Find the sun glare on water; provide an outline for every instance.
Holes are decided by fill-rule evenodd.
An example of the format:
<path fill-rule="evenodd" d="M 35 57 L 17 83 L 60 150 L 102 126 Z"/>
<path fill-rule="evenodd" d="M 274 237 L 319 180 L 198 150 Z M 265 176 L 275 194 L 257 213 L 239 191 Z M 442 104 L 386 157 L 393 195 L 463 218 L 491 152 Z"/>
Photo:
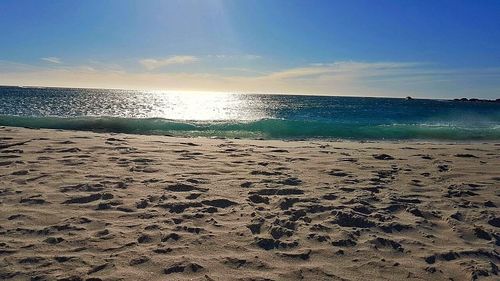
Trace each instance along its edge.
<path fill-rule="evenodd" d="M 205 121 L 222 120 L 254 120 L 268 117 L 265 111 L 258 110 L 262 106 L 254 106 L 258 103 L 262 103 L 262 101 L 243 94 L 234 94 L 219 92 L 151 92 L 152 104 L 151 111 L 146 114 L 150 117 L 158 117 L 167 119 L 184 120 Z"/>

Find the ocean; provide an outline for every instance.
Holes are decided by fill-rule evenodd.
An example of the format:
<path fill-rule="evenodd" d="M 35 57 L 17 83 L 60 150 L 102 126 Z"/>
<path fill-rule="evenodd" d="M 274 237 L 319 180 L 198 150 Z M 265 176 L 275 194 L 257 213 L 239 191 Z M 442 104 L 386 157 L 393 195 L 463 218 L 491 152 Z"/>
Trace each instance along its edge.
<path fill-rule="evenodd" d="M 451 101 L 447 100 L 379 98 L 361 97 L 313 96 L 193 92 L 165 92 L 99 89 L 5 87 L 0 87 L 0 126 L 10 126 L 142 134 L 239 138 L 288 139 L 413 140 L 500 140 L 500 103 Z"/>

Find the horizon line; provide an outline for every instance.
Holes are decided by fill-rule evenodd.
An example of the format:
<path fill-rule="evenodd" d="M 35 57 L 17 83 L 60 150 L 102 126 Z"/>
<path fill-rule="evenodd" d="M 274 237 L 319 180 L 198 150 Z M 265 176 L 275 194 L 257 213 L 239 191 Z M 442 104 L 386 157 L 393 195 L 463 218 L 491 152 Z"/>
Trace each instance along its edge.
<path fill-rule="evenodd" d="M 271 92 L 256 92 L 234 91 L 231 92 L 227 91 L 194 90 L 178 90 L 156 89 L 132 88 L 115 88 L 89 87 L 77 86 L 73 87 L 61 86 L 53 86 L 31 85 L 12 85 L 0 84 L 0 87 L 30 88 L 37 88 L 44 89 L 42 88 L 67 89 L 79 89 L 102 90 L 138 91 L 171 93 L 175 92 L 186 93 L 208 93 L 231 94 L 260 95 L 276 95 L 299 96 L 331 97 L 340 97 L 363 98 L 377 98 L 400 99 L 409 99 L 407 98 L 425 100 L 440 100 L 451 101 L 455 99 L 460 99 L 464 98 L 471 99 L 476 99 L 486 101 L 494 101 L 499 99 L 487 99 L 471 97 L 440 98 L 434 98 L 403 95 L 401 97 L 387 96 L 374 96 L 352 95 L 328 95 L 304 93 L 289 93 L 285 92 L 281 93 Z"/>

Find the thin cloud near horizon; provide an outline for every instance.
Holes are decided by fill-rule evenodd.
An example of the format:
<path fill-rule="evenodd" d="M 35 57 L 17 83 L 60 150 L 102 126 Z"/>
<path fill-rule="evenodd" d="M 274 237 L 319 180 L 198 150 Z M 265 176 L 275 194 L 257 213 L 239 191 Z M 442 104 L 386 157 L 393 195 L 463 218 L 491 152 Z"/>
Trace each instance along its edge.
<path fill-rule="evenodd" d="M 431 63 L 407 62 L 380 62 L 344 61 L 317 63 L 312 63 L 267 71 L 256 68 L 247 68 L 245 72 L 226 74 L 222 71 L 230 66 L 224 65 L 215 67 L 209 64 L 207 71 L 183 69 L 177 67 L 168 71 L 161 68 L 167 66 L 179 66 L 196 63 L 200 64 L 205 63 L 198 55 L 169 56 L 163 59 L 149 59 L 141 63 L 143 70 L 132 67 L 128 69 L 117 63 L 108 64 L 91 61 L 87 64 L 56 66 L 47 67 L 0 61 L 0 84 L 19 85 L 106 88 L 121 88 L 155 90 L 215 91 L 329 95 L 380 96 L 400 97 L 404 96 L 444 98 L 448 97 L 477 96 L 495 97 L 495 93 L 491 91 L 491 84 L 500 89 L 500 68 L 453 69 L 440 67 Z M 489 85 L 488 89 L 481 90 L 481 82 Z M 443 95 L 443 89 L 454 95 Z"/>

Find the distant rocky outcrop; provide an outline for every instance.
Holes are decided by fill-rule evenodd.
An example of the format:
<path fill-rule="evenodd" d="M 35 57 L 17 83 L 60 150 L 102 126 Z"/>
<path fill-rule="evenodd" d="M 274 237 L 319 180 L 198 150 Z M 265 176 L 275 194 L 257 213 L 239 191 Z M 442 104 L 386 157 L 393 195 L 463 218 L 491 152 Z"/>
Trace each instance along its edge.
<path fill-rule="evenodd" d="M 486 99 L 470 98 L 471 99 L 465 98 L 456 98 L 452 100 L 454 101 L 465 102 L 487 102 L 492 103 L 490 102 L 496 103 L 500 103 L 500 98 L 498 99 L 492 100 L 494 99 L 488 100 L 490 99 Z"/>

